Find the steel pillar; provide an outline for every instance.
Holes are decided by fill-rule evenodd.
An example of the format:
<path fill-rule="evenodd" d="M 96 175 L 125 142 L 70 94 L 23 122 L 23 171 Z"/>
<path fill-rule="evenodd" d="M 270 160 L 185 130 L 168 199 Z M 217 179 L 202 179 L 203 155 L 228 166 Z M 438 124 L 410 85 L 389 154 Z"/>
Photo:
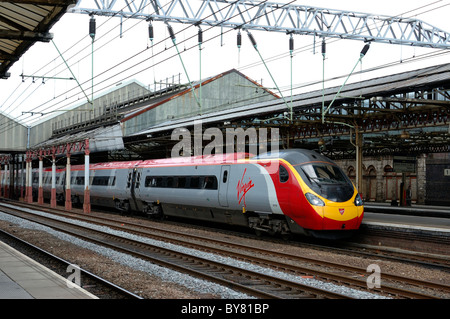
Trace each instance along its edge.
<path fill-rule="evenodd" d="M 43 161 L 42 152 L 40 152 L 39 161 L 39 176 L 38 195 L 38 204 L 42 204 L 44 203 L 43 196 Z"/>
<path fill-rule="evenodd" d="M 32 189 L 32 160 L 31 155 L 27 158 L 26 179 L 26 193 L 25 198 L 26 196 L 26 202 L 31 203 L 33 202 Z"/>
<path fill-rule="evenodd" d="M 65 201 L 65 209 L 68 210 L 72 210 L 71 188 L 71 169 L 70 158 L 70 154 L 67 154 L 66 174 L 66 182 Z"/>
<path fill-rule="evenodd" d="M 90 165 L 90 160 L 89 156 L 90 152 L 89 147 L 89 142 L 90 141 L 86 140 L 85 149 L 85 172 L 84 177 L 85 175 L 85 179 L 84 188 L 85 186 L 84 195 L 83 212 L 86 213 L 90 213 L 91 211 L 90 195 L 89 184 L 90 177 L 89 173 L 90 173 L 89 169 Z"/>
<path fill-rule="evenodd" d="M 363 146 L 363 142 L 362 133 L 359 132 L 358 128 L 355 128 L 356 138 L 355 137 L 356 151 L 356 178 L 357 190 L 360 194 L 362 199 L 363 198 L 362 189 L 363 176 L 362 171 L 362 161 L 363 153 L 362 155 Z"/>
<path fill-rule="evenodd" d="M 55 157 L 53 154 L 52 159 L 52 177 L 51 196 L 50 203 L 52 208 L 56 208 L 57 205 L 56 200 L 56 168 Z"/>
<path fill-rule="evenodd" d="M 3 197 L 5 198 L 9 197 L 7 195 L 7 174 L 8 166 L 6 163 L 4 166 L 4 171 L 2 181 Z"/>

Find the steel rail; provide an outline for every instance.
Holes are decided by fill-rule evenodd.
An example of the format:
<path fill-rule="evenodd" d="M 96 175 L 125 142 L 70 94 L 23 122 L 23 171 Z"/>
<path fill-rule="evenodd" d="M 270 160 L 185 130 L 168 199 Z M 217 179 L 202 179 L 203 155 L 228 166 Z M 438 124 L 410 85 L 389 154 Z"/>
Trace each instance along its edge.
<path fill-rule="evenodd" d="M 282 292 L 282 296 L 292 298 L 299 295 L 310 299 L 313 295 L 316 298 L 324 297 L 329 298 L 349 299 L 351 297 L 291 281 L 259 273 L 197 257 L 137 241 L 95 230 L 78 225 L 27 212 L 22 211 L 16 208 L 2 208 L 6 213 L 38 223 L 72 235 L 94 243 L 127 253 L 173 269 L 215 282 L 249 294 L 261 298 L 280 298 L 279 293 L 275 290 L 288 290 L 287 294 Z M 257 285 L 265 287 L 259 288 L 255 288 L 233 281 L 233 278 L 229 279 L 225 279 L 217 275 L 224 272 L 227 273 L 237 273 L 240 278 L 248 282 L 253 286 Z M 206 273 L 205 274 L 204 266 L 212 267 L 217 274 Z M 162 258 L 163 255 L 177 258 L 177 262 L 170 261 L 168 257 Z M 86 231 L 91 233 L 91 235 L 81 235 L 80 230 Z M 139 246 L 144 247 L 147 253 L 138 251 Z M 156 257 L 149 254 L 148 250 L 152 253 L 157 253 L 161 256 Z M 105 237 L 115 243 L 105 243 Z M 96 239 L 92 237 L 92 232 L 101 238 Z M 267 292 L 267 286 L 271 286 L 270 290 L 275 292 Z M 79 229 L 78 231 L 67 229 L 67 227 Z M 184 261 L 185 265 L 180 265 L 180 260 Z M 200 267 L 203 269 L 194 269 Z"/>
<path fill-rule="evenodd" d="M 32 249 L 45 256 L 49 258 L 67 266 L 71 265 L 72 263 L 43 249 L 24 240 L 4 230 L 0 229 L 0 233 L 5 236 L 10 238 L 15 241 L 27 247 Z M 97 281 L 115 291 L 116 291 L 125 296 L 134 299 L 145 299 L 140 296 L 133 293 L 105 279 L 99 276 L 80 267 L 79 268 L 81 274 Z"/>

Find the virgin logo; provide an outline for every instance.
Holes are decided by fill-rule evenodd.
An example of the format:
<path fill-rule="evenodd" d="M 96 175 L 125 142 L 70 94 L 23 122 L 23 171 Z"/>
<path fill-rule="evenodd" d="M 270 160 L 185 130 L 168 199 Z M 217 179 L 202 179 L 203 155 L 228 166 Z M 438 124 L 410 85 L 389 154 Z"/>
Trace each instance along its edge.
<path fill-rule="evenodd" d="M 237 197 L 240 205 L 243 200 L 244 207 L 245 206 L 246 207 L 245 197 L 247 192 L 252 188 L 255 186 L 252 181 L 253 180 L 249 178 L 249 181 L 245 183 L 244 181 L 244 177 L 246 172 L 246 169 L 245 169 L 241 179 L 238 183 L 237 186 Z"/>

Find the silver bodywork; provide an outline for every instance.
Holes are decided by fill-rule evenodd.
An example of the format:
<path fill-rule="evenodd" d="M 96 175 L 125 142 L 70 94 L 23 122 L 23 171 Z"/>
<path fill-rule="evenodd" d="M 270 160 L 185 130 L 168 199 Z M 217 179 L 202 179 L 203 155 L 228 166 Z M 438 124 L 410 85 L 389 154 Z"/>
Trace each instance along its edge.
<path fill-rule="evenodd" d="M 126 211 L 132 210 L 149 214 L 160 214 L 162 209 L 165 215 L 186 217 L 198 219 L 212 220 L 234 224 L 249 225 L 244 212 L 249 211 L 264 215 L 273 214 L 283 214 L 276 197 L 275 188 L 268 172 L 259 164 L 246 162 L 242 163 L 227 163 L 212 165 L 205 165 L 159 166 L 148 164 L 145 161 L 121 165 L 115 169 L 111 162 L 107 167 L 96 164 L 90 166 L 90 180 L 89 187 L 91 204 L 107 207 L 112 207 Z M 73 204 L 81 204 L 84 200 L 84 166 L 73 166 L 71 172 L 71 196 Z M 190 180 L 199 180 L 195 187 L 153 187 L 149 184 L 148 179 L 155 178 L 163 178 L 173 177 Z M 65 169 L 58 169 L 56 173 L 56 191 L 58 200 L 64 200 L 66 187 L 65 183 L 66 173 Z M 44 198 L 50 198 L 51 190 L 51 169 L 46 169 L 43 175 L 43 182 Z M 33 192 L 37 197 L 38 183 L 38 169 L 33 171 Z M 214 188 L 204 187 L 206 177 L 216 179 L 216 184 Z M 103 184 L 98 186 L 98 180 Z"/>

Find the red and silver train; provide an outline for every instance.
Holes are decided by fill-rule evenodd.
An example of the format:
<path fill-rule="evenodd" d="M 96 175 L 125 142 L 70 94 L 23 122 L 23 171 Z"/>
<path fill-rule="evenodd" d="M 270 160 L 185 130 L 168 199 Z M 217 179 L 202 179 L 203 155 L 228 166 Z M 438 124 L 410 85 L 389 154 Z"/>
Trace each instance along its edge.
<path fill-rule="evenodd" d="M 116 208 L 123 211 L 136 211 L 155 216 L 174 216 L 250 227 L 258 232 L 266 232 L 272 234 L 301 234 L 310 236 L 331 238 L 346 237 L 359 228 L 362 221 L 364 212 L 362 200 L 355 187 L 349 179 L 333 161 L 313 151 L 298 149 L 290 149 L 248 158 L 248 154 L 240 153 L 193 157 L 181 157 L 168 159 L 90 164 L 90 200 L 92 205 Z M 73 165 L 71 169 L 71 193 L 73 204 L 84 202 L 84 165 Z M 58 169 L 56 173 L 56 192 L 59 200 L 64 200 L 65 188 L 65 169 Z M 45 169 L 43 177 L 44 198 L 49 198 L 51 190 L 51 169 Z M 33 169 L 33 189 L 37 193 L 38 171 Z"/>

